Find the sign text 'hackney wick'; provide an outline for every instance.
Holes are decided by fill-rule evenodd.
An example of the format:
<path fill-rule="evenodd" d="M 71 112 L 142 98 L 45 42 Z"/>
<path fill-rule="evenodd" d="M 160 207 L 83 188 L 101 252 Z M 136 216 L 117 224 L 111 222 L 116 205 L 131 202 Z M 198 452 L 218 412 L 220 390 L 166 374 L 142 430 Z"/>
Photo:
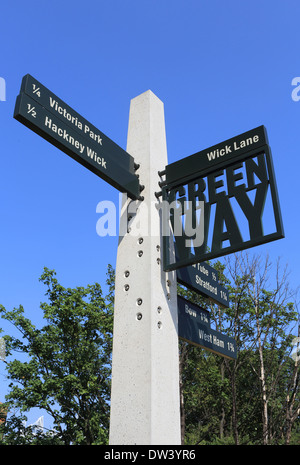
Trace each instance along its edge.
<path fill-rule="evenodd" d="M 169 217 L 174 230 L 174 219 L 182 212 L 186 212 L 183 206 L 191 208 L 190 216 L 193 230 L 204 229 L 203 242 L 192 247 L 186 247 L 187 237 L 184 230 L 184 215 L 182 215 L 182 231 L 174 237 L 177 261 L 173 263 L 168 253 L 170 237 L 164 236 L 164 271 L 170 270 L 215 258 L 234 252 L 255 246 L 284 237 L 283 228 L 271 153 L 264 126 L 259 127 L 166 166 L 166 180 L 161 183 L 163 200 L 167 200 L 173 208 L 169 210 Z"/>
<path fill-rule="evenodd" d="M 126 192 L 131 199 L 139 199 L 141 189 L 138 178 L 135 174 L 135 166 L 133 157 L 102 133 L 89 122 L 30 75 L 26 74 L 22 81 L 20 94 L 17 98 L 13 117 L 38 134 L 95 174 L 122 192 Z"/>

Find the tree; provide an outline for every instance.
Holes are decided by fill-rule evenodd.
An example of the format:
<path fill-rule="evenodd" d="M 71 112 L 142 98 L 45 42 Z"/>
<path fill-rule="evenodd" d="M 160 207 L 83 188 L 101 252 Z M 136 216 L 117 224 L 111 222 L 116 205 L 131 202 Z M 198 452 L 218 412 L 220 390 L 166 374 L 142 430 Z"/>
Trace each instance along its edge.
<path fill-rule="evenodd" d="M 282 269 L 278 259 L 272 283 L 270 283 L 270 277 L 272 265 L 267 256 L 263 261 L 261 257 L 255 256 L 251 257 L 247 254 L 239 254 L 226 260 L 228 270 L 234 283 L 235 303 L 239 302 L 235 315 L 236 336 L 239 340 L 239 344 L 249 355 L 251 350 L 251 355 L 245 360 L 257 378 L 260 392 L 262 427 L 262 442 L 266 445 L 275 439 L 270 420 L 270 413 L 274 419 L 273 409 L 278 402 L 278 385 L 283 374 L 285 364 L 290 362 L 287 352 L 291 344 L 291 328 L 297 321 L 297 314 L 291 301 L 294 293 L 289 287 L 287 268 Z M 243 281 L 242 289 L 238 286 Z"/>
<path fill-rule="evenodd" d="M 222 357 L 218 356 L 180 340 L 179 346 L 180 364 L 181 421 L 181 429 L 182 443 L 189 444 L 205 444 L 210 442 L 211 438 L 219 436 L 223 439 L 224 433 L 225 417 L 229 416 L 230 408 L 230 385 L 227 378 L 224 375 L 224 362 Z M 215 307 L 215 313 L 211 313 L 212 318 L 217 320 L 217 310 L 219 307 L 209 302 L 209 300 L 196 293 L 186 289 L 182 286 L 178 286 L 178 294 L 205 309 L 210 310 Z M 222 276 L 224 268 L 219 261 L 215 266 Z M 222 278 L 222 284 L 225 280 L 224 275 Z M 217 327 L 218 323 L 215 321 Z"/>
<path fill-rule="evenodd" d="M 185 444 L 260 444 L 299 443 L 300 431 L 299 353 L 290 353 L 295 344 L 293 325 L 299 330 L 299 316 L 291 302 L 294 298 L 290 289 L 285 268 L 281 273 L 279 263 L 274 271 L 268 259 L 247 256 L 243 253 L 225 259 L 226 266 L 218 262 L 212 265 L 218 269 L 222 284 L 228 286 L 230 297 L 230 308 L 222 308 L 195 293 L 178 286 L 178 293 L 209 311 L 212 325 L 219 331 L 235 338 L 237 345 L 237 360 L 229 360 L 183 341 L 179 342 L 180 362 L 182 437 Z M 10 390 L 5 408 L 10 407 L 6 428 L 0 423 L 0 436 L 4 432 L 2 444 L 105 444 L 108 439 L 109 407 L 113 314 L 114 270 L 108 267 L 109 294 L 104 298 L 99 284 L 71 289 L 64 289 L 55 278 L 55 272 L 45 268 L 41 280 L 47 287 L 48 302 L 40 305 L 47 324 L 39 330 L 26 318 L 22 307 L 8 311 L 1 307 L 2 316 L 13 323 L 21 331 L 22 339 L 5 336 L 8 355 L 18 350 L 25 354 L 27 361 L 14 360 L 6 363 L 8 375 L 11 379 Z M 55 433 L 38 435 L 22 424 L 26 412 L 33 407 L 41 407 L 53 417 Z M 267 276 L 275 278 L 270 283 Z"/>
<path fill-rule="evenodd" d="M 11 381 L 7 402 L 9 412 L 19 409 L 21 413 L 36 407 L 43 409 L 53 418 L 54 427 L 50 435 L 39 438 L 29 439 L 35 443 L 43 443 L 47 442 L 66 444 L 105 444 L 108 440 L 110 385 L 113 319 L 113 294 L 114 272 L 109 265 L 108 274 L 109 295 L 104 299 L 99 283 L 85 287 L 65 288 L 57 282 L 55 271 L 45 268 L 40 280 L 48 287 L 46 293 L 48 301 L 40 304 L 46 323 L 41 329 L 36 328 L 24 314 L 22 305 L 10 311 L 1 306 L 0 311 L 2 317 L 11 322 L 21 332 L 22 338 L 5 336 L 8 356 L 15 350 L 26 355 L 26 361 L 14 360 L 6 363 L 8 377 Z M 22 443 L 26 432 L 21 427 L 20 419 L 16 415 L 12 415 L 4 429 L 3 442 L 7 440 Z"/>
<path fill-rule="evenodd" d="M 287 270 L 281 268 L 279 261 L 274 269 L 268 259 L 243 253 L 234 255 L 225 259 L 225 266 L 217 262 L 213 266 L 219 268 L 219 275 L 230 291 L 230 308 L 222 308 L 181 288 L 182 295 L 210 311 L 210 318 L 217 330 L 235 338 L 237 346 L 237 360 L 228 360 L 199 348 L 183 345 L 180 352 L 181 365 L 181 378 L 184 420 L 182 424 L 185 430 L 185 441 L 189 444 L 222 444 L 262 444 L 289 443 L 292 437 L 292 427 L 295 431 L 299 422 L 300 407 L 298 357 L 295 362 L 291 356 L 292 332 L 299 319 L 293 303 L 295 296 L 289 285 Z M 227 279 L 221 274 L 225 267 Z"/>

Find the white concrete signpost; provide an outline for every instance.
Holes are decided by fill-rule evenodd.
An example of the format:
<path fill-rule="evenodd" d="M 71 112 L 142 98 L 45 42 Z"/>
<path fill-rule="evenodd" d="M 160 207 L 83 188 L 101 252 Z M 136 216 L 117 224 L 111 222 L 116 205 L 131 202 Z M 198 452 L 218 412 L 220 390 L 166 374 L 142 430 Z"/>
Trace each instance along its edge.
<path fill-rule="evenodd" d="M 137 171 L 140 183 L 145 186 L 142 194 L 144 198 L 143 202 L 128 200 L 125 193 L 120 224 L 120 236 L 117 256 L 115 294 L 113 351 L 110 432 L 110 444 L 136 444 L 140 445 L 163 444 L 181 445 L 180 423 L 179 369 L 176 272 L 165 273 L 162 268 L 162 245 L 160 212 L 155 206 L 157 200 L 154 193 L 158 190 L 158 174 L 167 164 L 167 155 L 163 104 L 152 92 L 148 91 L 132 100 L 130 110 L 127 150 L 141 167 Z"/>

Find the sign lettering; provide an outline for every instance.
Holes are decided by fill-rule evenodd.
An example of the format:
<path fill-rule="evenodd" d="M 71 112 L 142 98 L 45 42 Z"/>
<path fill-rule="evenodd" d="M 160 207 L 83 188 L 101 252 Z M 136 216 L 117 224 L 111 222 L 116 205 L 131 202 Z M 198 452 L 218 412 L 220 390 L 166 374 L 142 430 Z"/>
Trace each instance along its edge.
<path fill-rule="evenodd" d="M 197 173 L 203 173 L 204 170 L 215 170 L 235 159 L 239 158 L 245 154 L 258 149 L 268 144 L 268 141 L 264 125 L 230 139 L 177 161 L 166 166 L 166 181 L 169 186 L 181 185 L 185 182 L 189 182 L 189 179 L 194 178 Z"/>
<path fill-rule="evenodd" d="M 210 321 L 209 312 L 192 303 L 180 296 L 177 296 L 178 308 L 178 330 L 179 338 L 198 347 L 205 349 L 230 359 L 236 359 L 237 357 L 236 343 L 234 338 L 224 335 L 210 327 Z"/>
<path fill-rule="evenodd" d="M 284 237 L 283 229 L 272 160 L 271 152 L 268 145 L 263 145 L 252 149 L 255 145 L 266 141 L 262 127 L 243 135 L 223 144 L 199 153 L 199 159 L 191 157 L 180 161 L 184 180 L 179 180 L 177 171 L 170 171 L 170 177 L 166 176 L 166 185 L 163 189 L 163 199 L 176 206 L 170 213 L 170 219 L 174 232 L 174 219 L 179 217 L 183 205 L 189 205 L 192 226 L 196 231 L 202 221 L 204 231 L 204 239 L 200 247 L 194 237 L 194 245 L 186 247 L 187 236 L 183 227 L 179 234 L 174 234 L 174 240 L 177 259 L 176 263 L 171 263 L 167 256 L 164 265 L 165 271 L 170 270 L 215 258 Z M 165 240 L 165 248 L 169 243 L 168 236 Z M 190 166 L 191 160 L 195 160 L 195 166 Z M 200 171 L 200 159 L 203 163 L 203 167 Z M 193 237 L 189 237 L 190 242 L 193 242 Z M 182 225 L 185 219 L 182 214 Z M 191 175 L 193 168 L 195 173 Z"/>
<path fill-rule="evenodd" d="M 187 267 L 177 269 L 177 281 L 190 289 L 199 293 L 214 302 L 224 307 L 229 307 L 229 294 L 227 289 L 219 284 L 218 279 L 218 272 L 212 267 L 206 263 L 197 263 L 197 264 Z"/>
<path fill-rule="evenodd" d="M 140 199 L 140 188 L 138 179 L 134 172 L 134 159 L 127 153 L 55 95 L 30 75 L 25 75 L 22 81 L 21 92 L 17 98 L 14 115 L 16 119 L 44 138 L 78 162 L 122 192 L 126 192 L 133 199 Z"/>

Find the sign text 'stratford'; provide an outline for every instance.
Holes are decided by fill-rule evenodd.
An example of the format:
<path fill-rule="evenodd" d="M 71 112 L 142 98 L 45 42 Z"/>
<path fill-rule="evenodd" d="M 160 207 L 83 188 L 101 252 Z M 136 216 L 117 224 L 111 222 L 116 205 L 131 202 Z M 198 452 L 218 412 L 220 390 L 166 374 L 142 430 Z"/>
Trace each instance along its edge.
<path fill-rule="evenodd" d="M 177 281 L 190 289 L 199 293 L 205 297 L 208 298 L 215 303 L 219 304 L 224 307 L 229 307 L 229 294 L 226 288 L 219 284 L 218 277 L 218 271 L 206 263 L 197 263 L 197 264 L 187 267 L 177 269 Z"/>

